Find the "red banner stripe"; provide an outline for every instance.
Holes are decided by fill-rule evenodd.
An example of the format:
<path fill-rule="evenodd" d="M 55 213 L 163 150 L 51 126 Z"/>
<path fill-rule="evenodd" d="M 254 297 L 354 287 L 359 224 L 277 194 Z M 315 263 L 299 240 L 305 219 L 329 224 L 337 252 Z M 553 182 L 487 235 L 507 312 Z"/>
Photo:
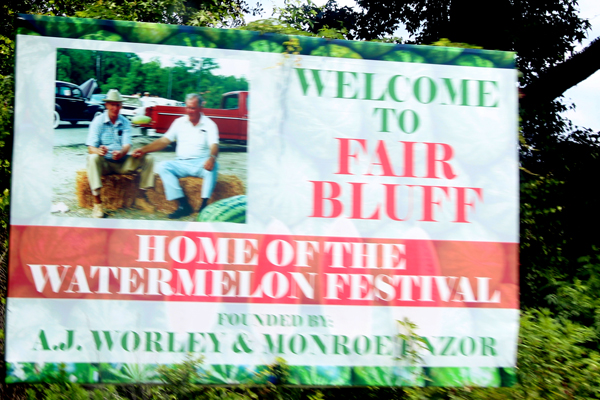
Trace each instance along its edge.
<path fill-rule="evenodd" d="M 418 240 L 405 240 L 247 234 L 227 233 L 27 226 L 12 226 L 10 240 L 9 297 L 34 298 L 98 299 L 294 304 L 453 307 L 518 308 L 518 243 Z"/>

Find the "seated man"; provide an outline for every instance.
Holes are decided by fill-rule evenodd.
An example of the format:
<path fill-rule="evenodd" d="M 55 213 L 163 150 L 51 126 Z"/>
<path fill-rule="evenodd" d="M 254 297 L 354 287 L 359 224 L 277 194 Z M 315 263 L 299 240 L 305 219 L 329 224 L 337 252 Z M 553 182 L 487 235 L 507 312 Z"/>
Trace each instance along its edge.
<path fill-rule="evenodd" d="M 197 94 L 189 94 L 186 98 L 185 115 L 175 120 L 163 137 L 133 152 L 132 157 L 143 157 L 145 154 L 163 149 L 173 141 L 177 141 L 176 160 L 166 161 L 160 164 L 158 171 L 164 186 L 167 200 L 178 200 L 178 209 L 168 217 L 174 219 L 189 215 L 193 211 L 179 183 L 179 178 L 191 176 L 199 177 L 203 179 L 201 196 L 202 200 L 201 210 L 206 206 L 216 184 L 218 165 L 216 161 L 219 149 L 218 129 L 215 123 L 202 113 L 202 98 Z"/>
<path fill-rule="evenodd" d="M 86 145 L 88 146 L 87 173 L 94 201 L 94 206 L 92 214 L 93 218 L 104 218 L 104 213 L 100 196 L 100 189 L 102 185 L 101 177 L 110 173 L 123 174 L 129 174 L 141 168 L 141 175 L 140 188 L 146 189 L 154 186 L 153 158 L 149 157 L 142 157 L 132 158 L 127 155 L 131 146 L 131 125 L 128 119 L 119 114 L 122 106 L 123 98 L 117 89 L 110 89 L 104 99 L 106 110 L 103 114 L 96 116 L 90 124 Z"/>

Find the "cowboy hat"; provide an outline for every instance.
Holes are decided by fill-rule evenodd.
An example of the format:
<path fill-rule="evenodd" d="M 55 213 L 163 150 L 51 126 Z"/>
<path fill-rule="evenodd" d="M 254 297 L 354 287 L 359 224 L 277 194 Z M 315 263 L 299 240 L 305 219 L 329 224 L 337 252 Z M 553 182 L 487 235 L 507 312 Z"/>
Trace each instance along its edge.
<path fill-rule="evenodd" d="M 106 97 L 102 100 L 105 102 L 123 102 L 124 100 L 121 95 L 119 91 L 115 89 L 110 89 L 107 93 Z"/>

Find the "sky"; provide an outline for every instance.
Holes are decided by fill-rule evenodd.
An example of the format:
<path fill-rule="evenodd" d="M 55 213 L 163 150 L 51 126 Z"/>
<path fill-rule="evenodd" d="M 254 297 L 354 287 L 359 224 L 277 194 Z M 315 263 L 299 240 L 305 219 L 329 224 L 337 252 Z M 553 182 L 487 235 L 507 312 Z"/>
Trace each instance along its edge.
<path fill-rule="evenodd" d="M 596 132 L 600 131 L 600 70 L 563 94 L 567 104 L 571 103 L 575 104 L 576 109 L 565 112 L 565 116 L 569 118 L 577 126 L 591 129 Z M 588 33 L 587 37 L 582 44 L 577 46 L 576 50 L 579 51 L 589 44 L 592 40 L 600 36 L 600 0 L 578 0 L 581 17 L 588 19 L 592 26 Z M 274 6 L 283 6 L 284 0 L 263 0 L 262 2 L 265 13 L 260 17 L 246 17 L 246 21 L 249 22 L 257 19 L 270 17 Z M 346 5 L 352 7 L 356 4 L 354 0 L 337 0 L 338 5 L 342 6 Z M 396 32 L 396 36 L 407 38 L 407 34 L 402 28 Z M 314 3 L 320 6 L 325 4 L 327 0 L 313 0 Z"/>
<path fill-rule="evenodd" d="M 577 108 L 573 111 L 569 111 L 565 114 L 576 125 L 582 127 L 589 128 L 596 132 L 600 131 L 600 114 L 599 110 L 600 104 L 600 70 L 596 73 L 564 93 L 565 99 L 574 103 Z M 579 4 L 582 18 L 587 18 L 591 22 L 592 27 L 588 34 L 587 38 L 577 50 L 581 50 L 586 46 L 594 39 L 600 37 L 600 0 L 579 0 Z"/>

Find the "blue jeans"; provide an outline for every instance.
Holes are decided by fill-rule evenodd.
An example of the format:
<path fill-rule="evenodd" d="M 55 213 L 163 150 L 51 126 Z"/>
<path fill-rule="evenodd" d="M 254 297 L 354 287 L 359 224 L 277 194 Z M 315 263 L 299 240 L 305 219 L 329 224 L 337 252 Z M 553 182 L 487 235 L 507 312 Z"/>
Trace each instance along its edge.
<path fill-rule="evenodd" d="M 179 178 L 191 176 L 203 178 L 201 198 L 210 198 L 216 184 L 217 178 L 218 163 L 214 162 L 214 167 L 212 171 L 208 171 L 204 169 L 204 165 L 208 158 L 191 159 L 165 161 L 159 164 L 158 171 L 164 187 L 167 200 L 174 200 L 184 197 L 185 195 L 179 183 Z"/>

